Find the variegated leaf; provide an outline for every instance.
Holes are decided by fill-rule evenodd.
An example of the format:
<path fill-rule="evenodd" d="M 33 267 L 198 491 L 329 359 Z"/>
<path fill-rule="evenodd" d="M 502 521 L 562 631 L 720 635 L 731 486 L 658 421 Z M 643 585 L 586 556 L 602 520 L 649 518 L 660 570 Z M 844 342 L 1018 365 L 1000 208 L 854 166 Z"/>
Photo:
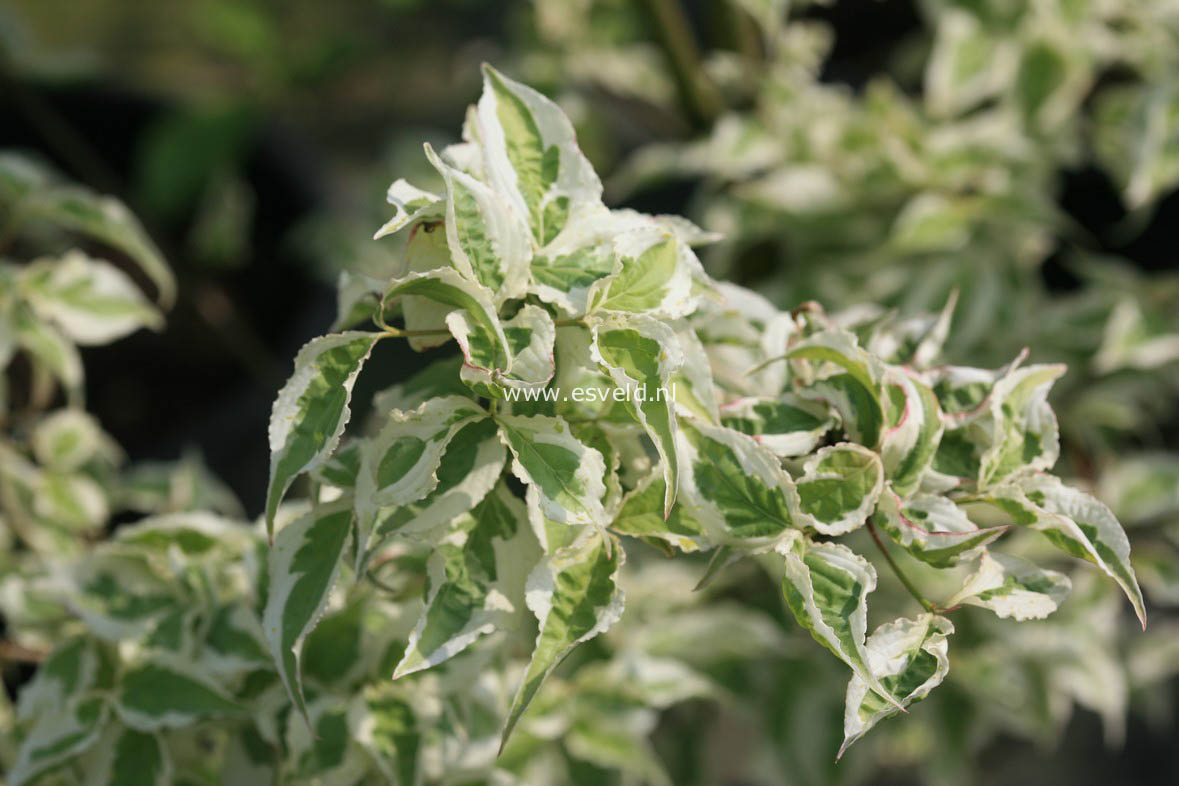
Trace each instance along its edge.
<path fill-rule="evenodd" d="M 353 513 L 350 506 L 336 503 L 309 512 L 289 524 L 280 531 L 271 550 L 269 568 L 269 587 L 263 621 L 264 632 L 282 681 L 296 706 L 306 715 L 306 707 L 301 686 L 300 663 L 302 644 L 325 606 L 339 570 L 349 532 L 352 528 Z"/>
<path fill-rule="evenodd" d="M 991 609 L 999 618 L 1013 618 L 1020 621 L 1045 618 L 1057 609 L 1071 591 L 1071 582 L 1067 575 L 1042 568 L 1022 558 L 988 550 L 982 552 L 978 566 L 958 593 L 946 602 L 947 608 L 965 604 Z"/>
<path fill-rule="evenodd" d="M 296 477 L 301 473 L 321 466 L 334 450 L 350 417 L 349 402 L 353 385 L 380 334 L 361 332 L 347 332 L 317 338 L 305 345 L 295 359 L 295 372 L 279 392 L 274 403 L 269 426 L 271 465 L 266 507 L 267 531 L 272 534 L 275 515 L 282 498 Z"/>
<path fill-rule="evenodd" d="M 510 202 L 490 187 L 441 160 L 427 143 L 426 156 L 446 182 L 445 228 L 451 261 L 455 268 L 466 277 L 481 284 L 493 293 L 496 303 L 523 296 L 528 281 L 531 256 L 528 229 L 522 216 L 512 209 Z"/>
<path fill-rule="evenodd" d="M 529 526 L 525 506 L 502 483 L 468 514 L 457 519 L 430 556 L 425 610 L 411 634 L 405 653 L 394 671 L 394 679 L 441 663 L 469 646 L 479 637 L 495 630 L 514 627 L 523 608 L 525 578 L 541 556 L 541 551 Z"/>
<path fill-rule="evenodd" d="M 879 626 L 866 641 L 868 667 L 877 684 L 885 688 L 890 702 L 875 692 L 875 686 L 856 674 L 849 682 L 845 705 L 844 740 L 837 755 L 842 756 L 849 746 L 870 730 L 875 724 L 924 698 L 945 679 L 949 669 L 947 637 L 954 632 L 954 626 L 944 617 L 928 614 L 914 619 L 901 619 Z"/>
<path fill-rule="evenodd" d="M 537 488 L 540 502 L 546 516 L 563 523 L 606 525 L 607 517 L 603 506 L 605 463 L 600 452 L 583 444 L 572 433 L 567 423 L 560 417 L 499 415 L 500 437 L 513 454 L 512 471 L 520 480 Z"/>
<path fill-rule="evenodd" d="M 802 511 L 813 519 L 808 524 L 827 536 L 842 535 L 862 526 L 875 507 L 884 484 L 883 467 L 877 454 L 853 443 L 843 443 L 822 448 L 804 461 L 802 476 L 797 479 L 796 486 Z"/>
<path fill-rule="evenodd" d="M 785 570 L 782 588 L 787 603 L 800 625 L 809 631 L 815 639 L 847 664 L 855 675 L 892 705 L 899 706 L 899 701 L 884 686 L 870 668 L 865 640 L 867 624 L 867 595 L 876 587 L 876 572 L 871 564 L 845 546 L 834 543 L 812 543 L 799 536 L 781 544 L 778 549 L 784 558 Z"/>
<path fill-rule="evenodd" d="M 974 556 L 978 551 L 1007 531 L 1008 527 L 1004 525 L 979 528 L 967 515 L 963 509 L 944 496 L 920 493 L 905 499 L 886 487 L 872 520 L 874 524 L 887 533 L 889 537 L 915 557 L 937 568 L 948 568 Z"/>
<path fill-rule="evenodd" d="M 757 398 L 741 398 L 725 404 L 720 410 L 721 422 L 724 426 L 749 435 L 780 457 L 802 456 L 812 452 L 835 423 L 830 413 L 821 404 L 787 392 L 781 399 Z"/>
<path fill-rule="evenodd" d="M 617 387 L 627 391 L 626 407 L 643 427 L 655 446 L 661 460 L 665 483 L 664 517 L 669 516 L 679 488 L 680 462 L 677 445 L 676 411 L 671 377 L 684 361 L 675 333 L 662 322 L 644 317 L 634 317 L 623 321 L 607 321 L 594 326 L 590 354 L 611 377 Z"/>
<path fill-rule="evenodd" d="M 578 147 L 572 125 L 559 107 L 532 88 L 514 81 L 487 65 L 483 67 L 484 87 L 475 118 L 488 184 L 527 222 L 536 247 L 545 246 L 560 233 L 573 214 L 600 201 L 602 186 L 593 168 Z"/>
<path fill-rule="evenodd" d="M 624 594 L 617 584 L 617 576 L 625 558 L 624 549 L 610 535 L 595 529 L 586 529 L 578 540 L 547 555 L 529 575 L 526 587 L 526 603 L 538 620 L 540 628 L 531 660 L 511 707 L 501 740 L 501 750 L 521 716 L 538 692 L 544 679 L 575 646 L 605 631 L 619 619 L 623 611 Z"/>
<path fill-rule="evenodd" d="M 748 436 L 731 429 L 683 422 L 681 432 L 681 453 L 690 472 L 683 472 L 682 499 L 713 541 L 719 544 L 762 546 L 771 544 L 806 521 L 800 514 L 798 493 L 792 480 L 781 467 L 776 456 Z"/>

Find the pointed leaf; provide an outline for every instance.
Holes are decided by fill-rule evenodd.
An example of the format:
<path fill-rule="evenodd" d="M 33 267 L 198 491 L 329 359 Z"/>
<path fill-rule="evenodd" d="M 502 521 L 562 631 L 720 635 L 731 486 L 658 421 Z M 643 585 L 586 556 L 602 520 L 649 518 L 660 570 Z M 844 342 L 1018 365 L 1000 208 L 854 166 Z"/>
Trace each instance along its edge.
<path fill-rule="evenodd" d="M 559 234 L 573 213 L 600 201 L 602 187 L 593 167 L 578 148 L 573 127 L 559 107 L 539 93 L 485 65 L 483 94 L 478 104 L 476 121 L 489 183 L 528 222 L 536 246 L 544 246 Z"/>
<path fill-rule="evenodd" d="M 607 519 L 603 505 L 605 464 L 600 452 L 583 444 L 571 432 L 568 424 L 560 417 L 500 415 L 497 419 L 502 439 L 513 455 L 512 472 L 522 481 L 536 487 L 540 495 L 539 500 L 546 516 L 561 523 L 606 525 Z"/>
<path fill-rule="evenodd" d="M 269 587 L 263 621 L 264 632 L 282 681 L 297 707 L 306 715 L 300 676 L 300 660 L 303 641 L 314 625 L 325 606 L 339 570 L 353 515 L 350 507 L 337 503 L 310 512 L 284 527 L 279 533 L 271 550 L 269 566 Z"/>
<path fill-rule="evenodd" d="M 537 693 L 544 679 L 575 646 L 605 631 L 621 617 L 625 595 L 617 585 L 617 576 L 626 555 L 621 546 L 599 531 L 587 530 L 577 541 L 546 556 L 527 578 L 526 603 L 538 620 L 540 628 L 533 654 L 522 683 L 514 699 L 502 737 L 501 747 L 507 740 L 520 717 Z"/>
<path fill-rule="evenodd" d="M 779 548 L 785 560 L 785 572 L 782 588 L 787 603 L 800 625 L 809 631 L 815 639 L 847 664 L 855 675 L 892 704 L 899 706 L 899 702 L 870 670 L 865 641 L 867 622 L 867 595 L 876 587 L 876 572 L 870 563 L 843 545 L 832 543 L 809 543 L 799 537 Z"/>
<path fill-rule="evenodd" d="M 531 253 L 527 227 L 520 216 L 501 195 L 483 183 L 442 161 L 427 143 L 426 156 L 446 182 L 445 228 L 451 261 L 457 270 L 470 280 L 478 282 L 493 292 L 497 303 L 523 296 L 528 281 Z"/>
<path fill-rule="evenodd" d="M 675 407 L 671 376 L 684 362 L 675 333 L 661 321 L 636 316 L 625 321 L 608 321 L 594 326 L 591 355 L 611 377 L 617 387 L 627 391 L 626 407 L 643 427 L 653 442 L 660 457 L 665 479 L 664 517 L 669 516 L 679 488 L 680 461 L 677 448 Z"/>
<path fill-rule="evenodd" d="M 1115 580 L 1129 599 L 1143 627 L 1146 627 L 1146 613 L 1142 594 L 1130 561 L 1130 543 L 1120 524 L 1106 505 L 1085 492 L 1067 486 L 1053 476 L 1038 474 L 1021 480 L 1020 486 L 1027 498 L 1040 509 L 1050 515 L 1041 517 L 1033 526 L 1058 547 L 1072 555 L 1093 562 Z"/>
<path fill-rule="evenodd" d="M 429 558 L 425 611 L 412 632 L 404 655 L 394 671 L 394 679 L 441 663 L 466 648 L 482 635 L 510 627 L 523 608 L 525 578 L 541 556 L 540 548 L 528 525 L 526 507 L 501 484 L 469 513 L 457 520 Z"/>
<path fill-rule="evenodd" d="M 914 619 L 900 619 L 877 628 L 867 640 L 868 663 L 872 674 L 887 691 L 893 702 L 887 702 L 874 692 L 869 683 L 857 675 L 849 682 L 845 704 L 844 739 L 838 755 L 842 756 L 849 746 L 870 730 L 879 721 L 924 698 L 945 679 L 949 668 L 947 638 L 955 629 L 946 618 L 928 614 Z"/>
<path fill-rule="evenodd" d="M 298 474 L 321 466 L 333 452 L 350 417 L 349 402 L 353 385 L 380 334 L 360 332 L 347 332 L 315 338 L 301 349 L 295 360 L 295 372 L 279 392 L 272 409 L 269 431 L 271 465 L 266 508 L 267 531 L 272 533 L 275 513 L 283 497 Z"/>
<path fill-rule="evenodd" d="M 991 609 L 999 618 L 1013 618 L 1020 621 L 1045 618 L 1059 607 L 1071 590 L 1071 582 L 1067 575 L 1042 568 L 1021 558 L 992 551 L 983 551 L 977 568 L 957 594 L 945 603 L 947 607 L 965 604 Z"/>
<path fill-rule="evenodd" d="M 889 489 L 885 489 L 872 522 L 916 558 L 938 568 L 948 568 L 974 556 L 981 549 L 1008 530 L 1008 526 L 996 526 L 981 528 L 974 523 L 961 508 L 948 498 L 939 495 L 919 493 L 907 499 L 901 497 Z"/>

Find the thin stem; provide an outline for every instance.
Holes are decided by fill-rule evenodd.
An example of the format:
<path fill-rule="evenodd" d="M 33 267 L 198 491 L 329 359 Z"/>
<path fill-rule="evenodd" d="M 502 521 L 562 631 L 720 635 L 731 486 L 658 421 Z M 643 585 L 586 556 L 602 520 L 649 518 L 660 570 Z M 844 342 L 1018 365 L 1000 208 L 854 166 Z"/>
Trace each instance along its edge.
<path fill-rule="evenodd" d="M 649 16 L 655 34 L 668 59 L 685 107 L 695 125 L 703 127 L 708 126 L 724 109 L 719 91 L 701 68 L 702 58 L 695 41 L 690 24 L 678 0 L 638 0 Z"/>
<path fill-rule="evenodd" d="M 941 609 L 924 597 L 895 561 L 883 542 L 873 523 L 869 519 L 867 527 L 873 539 L 889 565 L 902 584 L 927 612 L 936 613 Z"/>

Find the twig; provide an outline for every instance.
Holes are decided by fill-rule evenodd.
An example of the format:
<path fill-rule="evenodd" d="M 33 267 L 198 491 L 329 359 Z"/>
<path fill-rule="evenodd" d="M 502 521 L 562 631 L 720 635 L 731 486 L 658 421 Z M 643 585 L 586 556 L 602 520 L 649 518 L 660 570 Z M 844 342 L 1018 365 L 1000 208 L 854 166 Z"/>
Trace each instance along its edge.
<path fill-rule="evenodd" d="M 650 18 L 654 32 L 667 57 L 677 83 L 685 107 L 695 124 L 702 127 L 710 125 L 724 108 L 719 91 L 701 68 L 701 55 L 697 47 L 689 22 L 677 0 L 639 0 Z"/>
<path fill-rule="evenodd" d="M 873 539 L 889 565 L 902 584 L 927 612 L 934 613 L 941 611 L 937 606 L 925 598 L 897 564 L 880 537 L 873 523 L 869 519 L 867 527 Z"/>

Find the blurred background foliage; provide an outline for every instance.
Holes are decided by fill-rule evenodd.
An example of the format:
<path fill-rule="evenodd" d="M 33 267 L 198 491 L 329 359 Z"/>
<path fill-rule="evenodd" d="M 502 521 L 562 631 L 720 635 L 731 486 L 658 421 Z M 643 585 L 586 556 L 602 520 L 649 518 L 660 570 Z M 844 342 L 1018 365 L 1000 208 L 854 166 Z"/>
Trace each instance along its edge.
<path fill-rule="evenodd" d="M 750 567 L 709 592 L 778 622 L 745 659 L 708 650 L 710 607 L 659 593 L 682 578 L 654 568 L 632 592 L 636 612 L 611 645 L 624 648 L 632 636 L 699 656 L 699 667 L 736 698 L 720 708 L 695 699 L 662 713 L 653 741 L 674 783 L 1170 783 L 1179 780 L 1174 672 L 1179 662 L 1179 629 L 1168 611 L 1179 599 L 1179 298 L 1174 231 L 1179 219 L 1179 4 L 1170 0 L 896 0 L 788 4 L 783 0 L 546 0 L 495 3 L 472 0 L 189 0 L 169 4 L 142 0 L 9 0 L 0 10 L 0 147 L 30 150 L 94 189 L 118 195 L 139 215 L 178 273 L 180 298 L 161 333 L 141 332 L 112 346 L 85 348 L 88 407 L 134 460 L 170 459 L 194 447 L 254 514 L 261 505 L 267 463 L 266 416 L 296 348 L 333 322 L 339 276 L 386 275 L 398 249 L 368 241 L 387 216 L 383 191 L 395 177 L 431 183 L 419 143 L 446 144 L 479 88 L 477 64 L 487 60 L 561 101 L 616 205 L 687 215 L 726 237 L 704 255 L 711 273 L 757 289 L 781 308 L 816 298 L 829 309 L 936 311 L 957 291 L 950 360 L 996 366 L 1027 345 L 1037 360 L 1067 360 L 1071 372 L 1054 393 L 1065 443 L 1061 472 L 1096 489 L 1126 524 L 1153 615 L 1148 633 L 1136 635 L 1110 592 L 1081 578 L 1060 615 L 989 643 L 986 619 L 964 615 L 954 665 L 939 695 L 834 765 L 844 675 L 793 634 L 765 577 Z M 377 390 L 420 364 L 406 348 L 382 347 L 387 362 L 361 384 Z M 599 784 L 605 771 L 586 763 L 577 777 Z"/>

